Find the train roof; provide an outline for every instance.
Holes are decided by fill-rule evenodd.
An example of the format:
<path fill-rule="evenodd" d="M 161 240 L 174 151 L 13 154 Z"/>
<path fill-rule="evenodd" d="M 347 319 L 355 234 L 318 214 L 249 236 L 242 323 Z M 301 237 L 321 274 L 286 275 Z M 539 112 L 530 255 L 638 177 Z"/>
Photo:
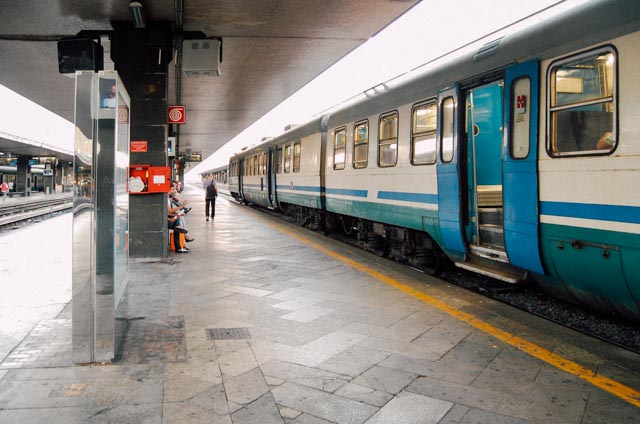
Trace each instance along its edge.
<path fill-rule="evenodd" d="M 476 77 L 503 69 L 509 65 L 535 59 L 543 60 L 614 38 L 640 29 L 640 0 L 595 0 L 579 6 L 522 30 L 487 43 L 478 50 L 452 59 L 443 58 L 429 68 L 394 87 L 374 96 L 332 112 L 328 123 L 329 127 L 354 120 L 373 114 L 382 112 L 411 102 L 434 97 L 438 91 L 459 82 L 464 83 Z"/>

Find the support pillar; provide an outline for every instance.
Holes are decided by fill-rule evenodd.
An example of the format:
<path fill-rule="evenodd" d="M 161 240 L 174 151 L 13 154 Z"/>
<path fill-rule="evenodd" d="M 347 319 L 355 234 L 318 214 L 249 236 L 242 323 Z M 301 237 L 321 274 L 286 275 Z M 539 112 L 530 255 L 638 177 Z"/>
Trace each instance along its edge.
<path fill-rule="evenodd" d="M 18 156 L 17 161 L 17 165 L 15 187 L 15 191 L 18 193 L 24 193 L 25 196 L 30 196 L 31 190 L 31 177 L 29 161 L 33 158 L 30 156 Z"/>
<path fill-rule="evenodd" d="M 134 29 L 129 22 L 112 22 L 114 29 L 111 44 L 111 54 L 115 67 L 129 91 L 131 99 L 131 141 L 147 141 L 147 152 L 131 152 L 129 163 L 154 166 L 167 166 L 167 146 L 168 126 L 166 117 L 167 103 L 168 65 L 172 57 L 173 46 L 171 25 L 167 23 L 149 22 L 146 29 Z M 130 195 L 129 235 L 130 257 L 135 258 L 157 258 L 166 257 L 168 242 L 167 219 L 167 193 L 154 193 L 143 195 Z"/>

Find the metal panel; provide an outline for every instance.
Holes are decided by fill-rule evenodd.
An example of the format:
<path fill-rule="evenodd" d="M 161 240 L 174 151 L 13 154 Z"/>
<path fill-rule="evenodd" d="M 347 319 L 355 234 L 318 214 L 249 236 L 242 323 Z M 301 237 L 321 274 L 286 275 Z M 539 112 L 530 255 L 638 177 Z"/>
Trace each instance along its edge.
<path fill-rule="evenodd" d="M 504 177 L 503 183 L 504 201 L 504 231 L 506 252 L 512 265 L 543 274 L 544 270 L 541 261 L 539 243 L 538 169 L 537 164 L 539 108 L 539 65 L 537 61 L 532 61 L 507 68 L 505 79 L 505 96 L 507 108 L 504 115 L 506 133 L 503 169 Z M 526 157 L 516 160 L 511 145 L 517 125 L 522 124 L 515 115 L 528 112 L 529 129 L 529 151 Z M 530 82 L 529 99 L 519 105 L 513 90 L 514 81 L 526 77 Z M 520 105 L 520 111 L 516 110 Z"/>
<path fill-rule="evenodd" d="M 441 91 L 438 96 L 439 114 L 438 137 L 439 155 L 437 164 L 438 190 L 438 202 L 439 206 L 438 213 L 441 235 L 444 249 L 450 254 L 462 257 L 466 256 L 466 246 L 463 237 L 461 217 L 461 204 L 459 150 L 459 120 L 457 111 L 459 100 L 459 89 L 458 86 Z M 448 162 L 443 162 L 442 153 L 443 127 L 442 123 L 443 115 L 443 101 L 448 98 L 452 98 L 454 102 L 453 121 L 453 145 L 452 160 Z"/>

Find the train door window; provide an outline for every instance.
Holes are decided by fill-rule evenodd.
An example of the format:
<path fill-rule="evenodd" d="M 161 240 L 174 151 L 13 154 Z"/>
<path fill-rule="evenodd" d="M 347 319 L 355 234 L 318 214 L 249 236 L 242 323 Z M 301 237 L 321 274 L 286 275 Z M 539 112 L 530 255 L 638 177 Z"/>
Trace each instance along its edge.
<path fill-rule="evenodd" d="M 398 115 L 397 111 L 381 116 L 379 122 L 378 158 L 378 165 L 381 167 L 395 166 L 397 162 L 398 120 Z"/>
<path fill-rule="evenodd" d="M 280 147 L 276 148 L 275 165 L 276 174 L 280 174 L 282 170 L 281 166 L 282 156 L 282 148 Z"/>
<path fill-rule="evenodd" d="M 261 155 L 261 171 L 260 169 L 261 175 L 265 175 L 266 173 L 266 152 L 262 152 Z"/>
<path fill-rule="evenodd" d="M 530 114 L 531 82 L 528 77 L 522 77 L 513 81 L 512 86 L 511 126 L 509 146 L 511 157 L 515 159 L 524 159 L 529 155 L 530 145 Z"/>
<path fill-rule="evenodd" d="M 353 168 L 366 168 L 368 164 L 369 135 L 368 128 L 368 121 L 363 121 L 365 122 L 356 123 L 354 127 Z"/>
<path fill-rule="evenodd" d="M 299 142 L 294 143 L 293 154 L 293 172 L 300 172 L 301 160 L 301 142 L 297 141 Z"/>
<path fill-rule="evenodd" d="M 290 172 L 291 160 L 291 146 L 290 144 L 285 146 L 284 157 L 284 170 L 285 174 Z"/>
<path fill-rule="evenodd" d="M 334 131 L 334 146 L 333 169 L 337 170 L 341 170 L 345 168 L 346 139 L 346 128 L 342 127 Z"/>
<path fill-rule="evenodd" d="M 258 175 L 258 155 L 254 155 L 253 158 L 253 168 L 252 175 Z"/>
<path fill-rule="evenodd" d="M 613 48 L 604 48 L 555 62 L 549 67 L 548 78 L 548 102 L 547 121 L 549 138 L 547 142 L 547 150 L 552 157 L 610 153 L 617 145 L 615 122 L 617 122 L 616 111 L 617 96 L 616 89 L 617 84 L 616 55 Z"/>
<path fill-rule="evenodd" d="M 441 146 L 441 161 L 447 163 L 453 161 L 454 145 L 454 119 L 455 105 L 453 97 L 447 97 L 442 101 L 441 108 L 441 138 L 440 142 Z"/>
<path fill-rule="evenodd" d="M 415 106 L 412 113 L 412 156 L 411 161 L 413 165 L 432 164 L 436 163 L 436 138 L 437 116 L 437 108 L 435 100 L 427 103 Z"/>

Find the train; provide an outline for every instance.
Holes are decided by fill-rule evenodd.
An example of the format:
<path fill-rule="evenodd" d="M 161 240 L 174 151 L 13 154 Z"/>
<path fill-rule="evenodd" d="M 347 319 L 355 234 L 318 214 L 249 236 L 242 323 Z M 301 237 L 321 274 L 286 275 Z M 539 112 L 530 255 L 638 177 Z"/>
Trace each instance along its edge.
<path fill-rule="evenodd" d="M 384 84 L 382 91 L 323 115 L 231 156 L 227 169 L 229 193 L 238 201 L 283 211 L 299 224 L 317 230 L 343 232 L 377 255 L 399 258 L 428 273 L 437 274 L 447 262 L 473 272 L 515 284 L 532 282 L 555 296 L 630 319 L 640 321 L 640 193 L 635 185 L 640 179 L 640 75 L 640 2 L 629 0 L 593 0 L 554 17 L 488 43 L 473 52 L 440 61 L 397 84 Z"/>
<path fill-rule="evenodd" d="M 32 192 L 45 192 L 44 176 L 44 172 L 43 168 L 37 167 L 32 167 L 30 170 L 30 186 Z M 16 174 L 17 166 L 0 165 L 0 181 L 4 181 L 11 187 L 10 192 L 15 191 L 15 186 Z"/>

